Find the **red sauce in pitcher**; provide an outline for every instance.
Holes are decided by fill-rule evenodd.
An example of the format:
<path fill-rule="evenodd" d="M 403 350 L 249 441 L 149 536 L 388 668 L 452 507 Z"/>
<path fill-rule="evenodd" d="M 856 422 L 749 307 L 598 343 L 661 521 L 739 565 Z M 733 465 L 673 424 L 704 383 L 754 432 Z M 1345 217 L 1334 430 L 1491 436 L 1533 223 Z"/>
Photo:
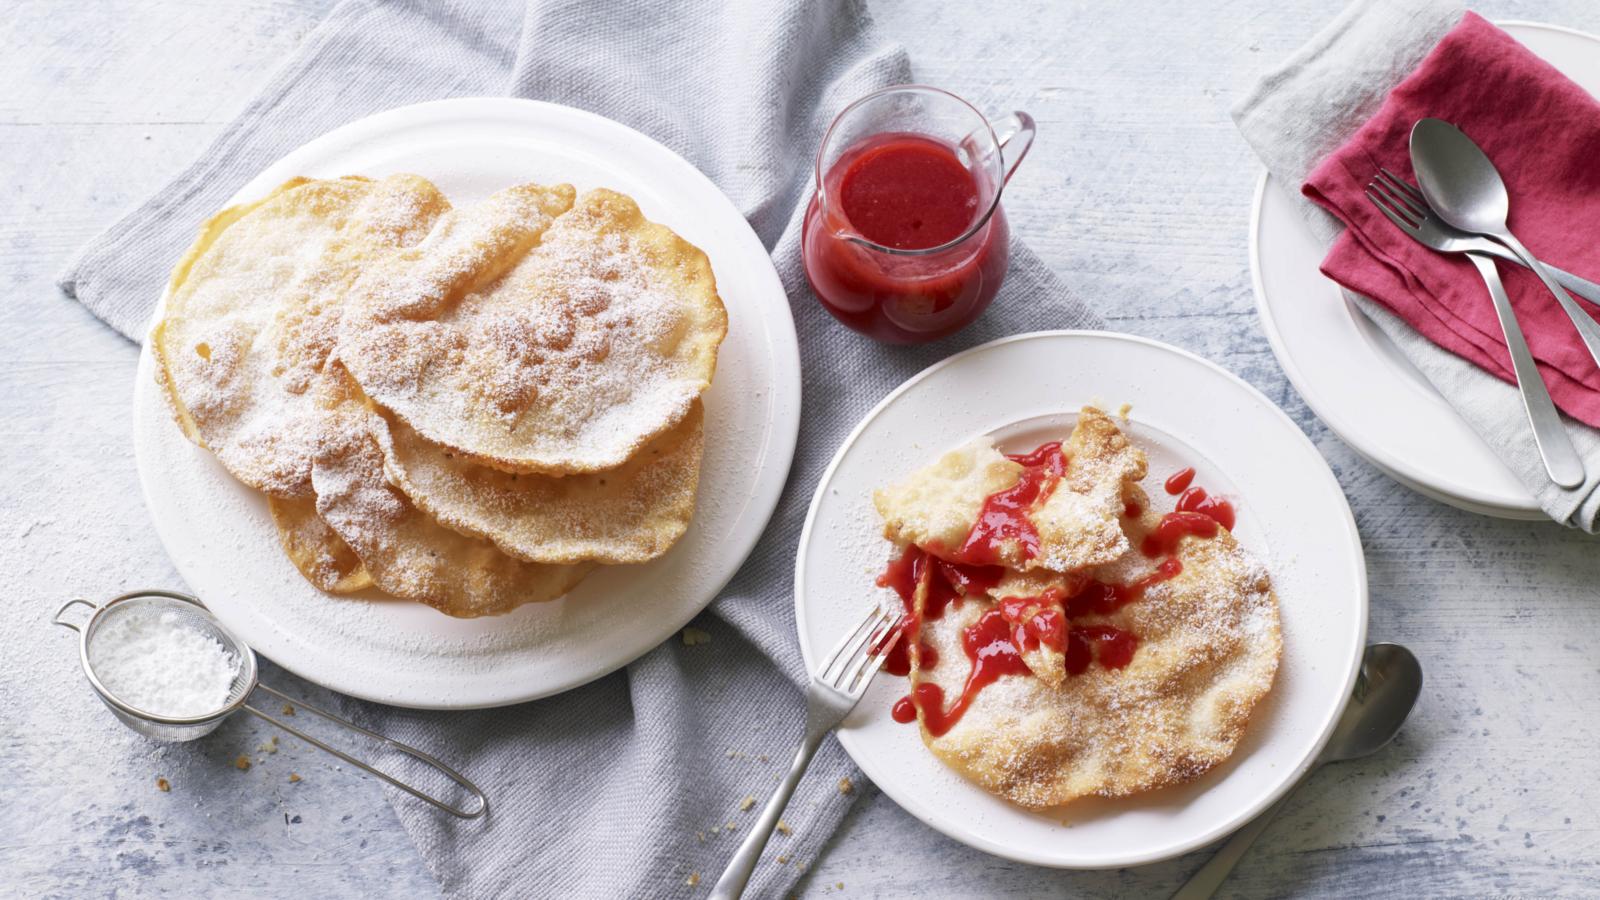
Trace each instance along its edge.
<path fill-rule="evenodd" d="M 1006 270 L 1009 234 L 1003 211 L 996 207 L 993 215 L 967 239 L 932 253 L 913 253 L 947 245 L 964 235 L 986 212 L 994 197 L 948 143 L 930 136 L 904 132 L 876 133 L 846 150 L 823 176 L 822 192 L 813 198 L 805 216 L 802 255 L 807 277 L 823 306 L 849 327 L 885 342 L 904 343 L 931 341 L 959 330 L 980 315 L 998 291 Z M 879 246 L 867 247 L 846 238 L 852 234 Z"/>

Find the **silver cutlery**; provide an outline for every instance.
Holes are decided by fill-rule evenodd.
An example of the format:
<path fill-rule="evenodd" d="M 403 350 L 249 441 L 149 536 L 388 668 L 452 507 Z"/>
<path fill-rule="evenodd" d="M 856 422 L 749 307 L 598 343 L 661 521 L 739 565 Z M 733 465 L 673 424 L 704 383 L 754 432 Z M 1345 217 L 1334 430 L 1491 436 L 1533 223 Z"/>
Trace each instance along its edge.
<path fill-rule="evenodd" d="M 1477 268 L 1488 289 L 1506 341 L 1525 411 L 1543 464 L 1552 481 L 1563 488 L 1574 488 L 1584 483 L 1586 470 L 1554 405 L 1524 337 L 1493 260 L 1479 247 L 1489 239 L 1462 233 L 1441 224 L 1414 189 L 1385 168 L 1368 185 L 1367 196 L 1392 223 L 1421 244 L 1441 253 L 1463 253 Z"/>
<path fill-rule="evenodd" d="M 1494 257 L 1498 260 L 1515 264 L 1525 269 L 1527 265 L 1520 257 L 1495 240 L 1457 229 L 1432 214 L 1421 191 L 1385 168 L 1382 173 L 1392 179 L 1391 187 L 1404 194 L 1421 213 L 1429 215 L 1433 222 L 1432 229 L 1455 240 L 1460 252 L 1470 252 Z M 1600 285 L 1545 262 L 1545 267 L 1555 279 L 1570 291 L 1576 293 L 1593 302 L 1600 304 Z"/>
<path fill-rule="evenodd" d="M 1552 292 L 1572 322 L 1594 361 L 1600 366 L 1600 325 L 1584 311 L 1538 259 L 1508 229 L 1509 196 L 1502 177 L 1482 150 L 1457 127 L 1438 119 L 1427 118 L 1417 121 L 1410 135 L 1410 154 L 1419 185 L 1429 207 L 1447 224 L 1464 231 L 1493 238 L 1518 255 Z"/>
<path fill-rule="evenodd" d="M 887 610 L 874 606 L 854 629 L 842 638 L 814 675 L 807 690 L 807 715 L 804 735 L 790 770 L 764 809 L 760 818 L 740 846 L 710 894 L 711 900 L 733 900 L 741 895 L 767 842 L 792 794 L 824 737 L 838 726 L 859 701 L 898 638 L 903 612 Z"/>
<path fill-rule="evenodd" d="M 1345 708 L 1322 754 L 1285 796 L 1229 838 L 1222 848 L 1173 895 L 1173 900 L 1202 900 L 1213 896 L 1241 858 L 1286 803 L 1290 795 L 1325 763 L 1347 761 L 1367 756 L 1385 747 L 1395 736 L 1413 708 L 1422 687 L 1423 675 L 1420 663 L 1408 649 L 1398 644 L 1380 643 L 1367 646 L 1351 700 Z"/>

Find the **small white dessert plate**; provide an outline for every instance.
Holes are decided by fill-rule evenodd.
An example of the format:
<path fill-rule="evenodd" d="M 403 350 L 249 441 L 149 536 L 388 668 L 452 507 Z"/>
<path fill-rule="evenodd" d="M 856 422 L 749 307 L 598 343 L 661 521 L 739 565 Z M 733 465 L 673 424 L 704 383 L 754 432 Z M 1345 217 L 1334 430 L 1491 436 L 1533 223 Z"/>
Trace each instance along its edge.
<path fill-rule="evenodd" d="M 708 253 L 730 325 L 706 404 L 706 440 L 697 511 L 688 532 L 666 555 L 645 565 L 603 567 L 563 599 L 480 619 L 454 619 L 420 604 L 372 596 L 333 597 L 311 587 L 285 558 L 263 497 L 233 480 L 215 459 L 182 437 L 156 384 L 149 349 L 141 355 L 134 401 L 135 448 L 142 486 L 157 532 L 189 587 L 225 625 L 260 653 L 308 680 L 363 699 L 416 708 L 461 709 L 520 703 L 569 689 L 624 666 L 681 628 L 719 593 L 762 533 L 783 488 L 795 448 L 800 405 L 799 349 L 787 298 L 766 250 L 732 202 L 686 160 L 637 131 L 588 112 L 551 104 L 515 99 L 458 99 L 401 107 L 344 126 L 295 150 L 247 184 L 230 202 L 252 200 L 291 176 L 419 174 L 435 182 L 458 207 L 525 180 L 613 188 L 633 196 L 647 217 L 670 227 Z"/>
<path fill-rule="evenodd" d="M 1250 256 L 1256 299 L 1264 331 L 1289 380 L 1314 412 L 1353 449 L 1396 480 L 1429 497 L 1475 513 L 1515 519 L 1547 519 L 1529 491 L 1375 325 L 1344 299 L 1339 287 L 1318 271 L 1326 251 L 1309 230 L 1299 209 L 1298 185 L 1284 185 L 1264 173 L 1256 187 L 1250 231 Z M 1524 22 L 1499 23 L 1516 39 L 1593 94 L 1600 95 L 1600 37 L 1560 27 Z"/>
<path fill-rule="evenodd" d="M 893 722 L 890 706 L 906 692 L 906 679 L 882 674 L 838 733 L 841 744 L 874 783 L 910 813 L 957 841 L 1011 860 L 1061 868 L 1110 868 L 1154 862 L 1198 848 L 1234 830 L 1281 796 L 1319 754 L 1348 698 L 1363 651 L 1367 616 L 1367 588 L 1362 549 L 1351 513 L 1334 475 L 1308 439 L 1284 413 L 1244 381 L 1197 356 L 1151 340 L 1107 333 L 1063 331 L 1021 335 L 985 344 L 934 365 L 892 392 L 847 437 L 818 486 L 800 542 L 796 574 L 796 615 L 804 658 L 812 667 L 869 603 L 893 600 L 874 580 L 892 555 L 871 502 L 871 492 L 978 435 L 991 435 L 1012 453 L 1066 435 L 1083 404 L 1094 403 L 1110 411 L 1131 403 L 1127 432 L 1150 458 L 1145 487 L 1158 511 L 1170 509 L 1173 499 L 1161 489 L 1166 476 L 1188 466 L 1197 469 L 1195 483 L 1232 500 L 1238 511 L 1236 535 L 1270 570 L 1281 608 L 1284 654 L 1273 692 L 1257 708 L 1241 745 L 1226 763 L 1189 784 L 1119 799 L 1092 798 L 1044 815 L 1011 805 L 961 778 L 924 748 L 917 727 Z"/>

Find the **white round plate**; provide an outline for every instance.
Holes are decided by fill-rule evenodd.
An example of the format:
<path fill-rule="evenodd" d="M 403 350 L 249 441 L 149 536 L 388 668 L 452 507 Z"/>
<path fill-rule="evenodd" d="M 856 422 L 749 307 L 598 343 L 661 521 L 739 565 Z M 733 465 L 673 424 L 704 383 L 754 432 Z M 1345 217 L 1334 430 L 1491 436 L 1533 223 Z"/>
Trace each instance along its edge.
<path fill-rule="evenodd" d="M 1048 815 L 1030 812 L 991 795 L 944 766 L 923 746 L 917 727 L 893 722 L 890 706 L 907 691 L 906 679 L 881 674 L 838 733 L 840 742 L 872 781 L 907 811 L 948 836 L 986 852 L 1025 863 L 1068 868 L 1110 868 L 1154 862 L 1195 849 L 1237 828 L 1284 793 L 1318 755 L 1349 695 L 1363 650 L 1367 613 L 1366 577 L 1360 540 L 1343 494 L 1327 465 L 1297 426 L 1259 392 L 1210 362 L 1163 344 L 1126 335 L 1064 331 L 1021 335 L 985 344 L 932 366 L 891 393 L 847 438 L 818 486 L 800 544 L 796 575 L 796 611 L 802 649 L 810 667 L 869 606 L 890 596 L 873 582 L 891 555 L 870 500 L 870 493 L 977 435 L 995 435 L 1007 451 L 1026 450 L 1068 431 L 1081 405 L 1132 406 L 1128 434 L 1150 457 L 1147 491 L 1158 508 L 1171 508 L 1160 482 L 1184 466 L 1196 467 L 1195 483 L 1233 500 L 1238 510 L 1237 538 L 1269 566 L 1280 604 L 1285 652 L 1273 691 L 1258 707 L 1240 747 L 1226 763 L 1190 784 L 1114 800 L 1090 798 Z"/>
<path fill-rule="evenodd" d="M 1312 235 L 1299 209 L 1298 185 L 1284 185 L 1264 173 L 1256 189 L 1250 231 L 1250 257 L 1256 298 L 1264 330 L 1288 378 L 1314 412 L 1353 449 L 1401 483 L 1435 499 L 1479 514 L 1518 519 L 1546 519 L 1533 496 L 1381 331 L 1344 298 L 1339 287 L 1318 271 L 1326 251 Z M 1600 95 L 1600 37 L 1537 23 L 1507 22 L 1500 25 L 1516 39 L 1592 93 Z"/>
<path fill-rule="evenodd" d="M 649 218 L 670 227 L 708 253 L 730 323 L 706 406 L 706 442 L 697 512 L 689 530 L 668 554 L 646 565 L 603 567 L 561 601 L 524 606 L 504 616 L 457 620 L 419 604 L 371 596 L 340 598 L 320 593 L 303 580 L 284 556 L 262 497 L 233 480 L 210 455 L 182 438 L 156 385 L 149 350 L 141 355 L 135 397 L 135 444 L 141 483 L 158 533 L 189 587 L 244 641 L 297 675 L 352 696 L 407 707 L 453 709 L 508 705 L 568 690 L 623 666 L 677 631 L 712 600 L 746 557 L 775 507 L 794 453 L 800 405 L 799 352 L 788 300 L 766 251 L 737 209 L 707 178 L 667 148 L 626 126 L 580 110 L 520 99 L 460 99 L 407 106 L 349 124 L 302 146 L 264 171 L 233 197 L 233 204 L 254 198 L 291 176 L 415 173 L 433 180 L 459 207 L 523 181 L 611 187 L 633 196 Z"/>

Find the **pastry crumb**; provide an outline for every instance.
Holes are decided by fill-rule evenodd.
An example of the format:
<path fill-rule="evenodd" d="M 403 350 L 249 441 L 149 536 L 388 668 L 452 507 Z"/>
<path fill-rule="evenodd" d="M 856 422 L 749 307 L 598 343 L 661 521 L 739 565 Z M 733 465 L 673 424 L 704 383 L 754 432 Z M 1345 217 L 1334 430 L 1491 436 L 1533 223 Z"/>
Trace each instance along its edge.
<path fill-rule="evenodd" d="M 776 857 L 776 861 L 780 864 L 788 864 L 790 858 L 786 855 L 781 854 Z"/>
<path fill-rule="evenodd" d="M 784 835 L 789 835 L 793 832 L 791 826 L 784 820 L 780 818 L 776 826 L 777 832 Z"/>
<path fill-rule="evenodd" d="M 303 779 L 296 773 L 291 772 L 288 776 L 288 783 L 299 783 Z"/>
<path fill-rule="evenodd" d="M 289 704 L 284 704 L 282 708 L 282 714 L 286 716 L 291 716 L 295 715 L 295 708 Z"/>
<path fill-rule="evenodd" d="M 239 755 L 234 762 L 235 768 L 241 771 L 246 771 L 250 769 L 252 764 L 248 756 L 244 755 Z"/>
<path fill-rule="evenodd" d="M 171 786 L 169 781 L 164 777 L 158 777 L 156 780 L 156 786 L 159 791 L 164 792 L 169 792 Z"/>
<path fill-rule="evenodd" d="M 689 876 L 685 880 L 685 884 L 688 886 L 693 887 L 697 886 L 700 880 L 700 874 L 697 872 L 691 872 Z"/>
<path fill-rule="evenodd" d="M 838 784 L 838 790 L 841 795 L 851 795 L 854 791 L 854 787 L 853 783 L 849 777 L 842 777 Z"/>
<path fill-rule="evenodd" d="M 1118 409 L 1117 414 L 1118 418 L 1126 421 L 1131 411 L 1132 407 L 1131 403 L 1124 402 Z"/>
<path fill-rule="evenodd" d="M 691 626 L 683 628 L 682 637 L 682 641 L 685 646 L 694 646 L 711 642 L 711 635 L 705 631 Z"/>
<path fill-rule="evenodd" d="M 747 811 L 756 804 L 756 800 L 752 795 L 748 795 L 739 803 L 739 811 Z"/>
<path fill-rule="evenodd" d="M 731 832 L 737 830 L 737 823 L 730 821 L 723 826 L 726 830 Z"/>

